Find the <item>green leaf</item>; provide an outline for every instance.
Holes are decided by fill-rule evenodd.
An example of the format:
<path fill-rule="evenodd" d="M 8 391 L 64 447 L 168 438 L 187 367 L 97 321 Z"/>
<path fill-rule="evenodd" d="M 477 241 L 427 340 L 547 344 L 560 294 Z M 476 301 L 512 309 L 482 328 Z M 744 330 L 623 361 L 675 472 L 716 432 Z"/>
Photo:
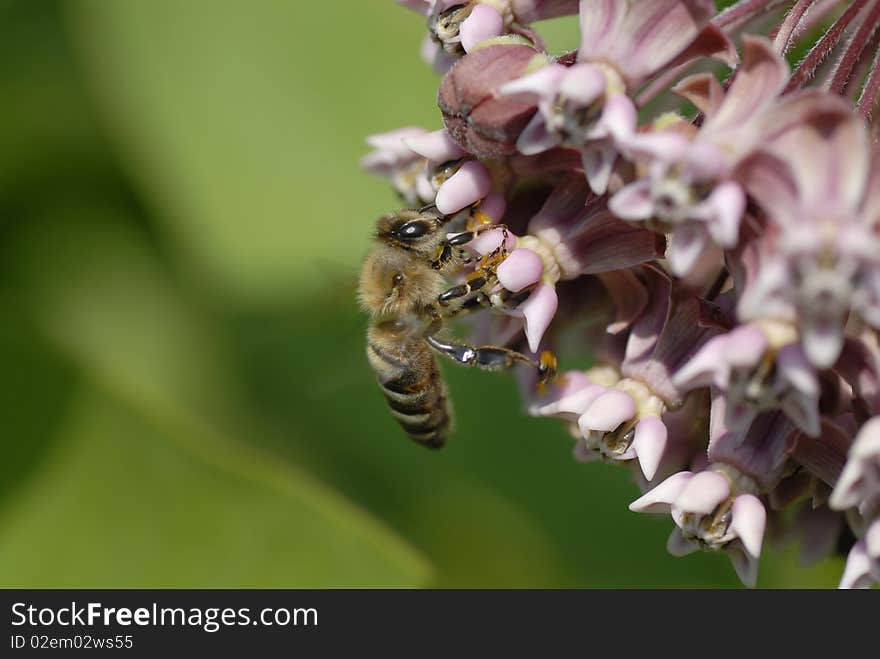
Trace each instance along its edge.
<path fill-rule="evenodd" d="M 232 452 L 218 440 L 210 450 L 194 452 L 179 437 L 209 432 L 197 422 L 165 413 L 161 415 L 113 398 L 102 388 L 88 388 L 75 400 L 66 423 L 43 467 L 0 518 L 0 583 L 8 587 L 378 587 L 419 585 L 425 578 L 423 563 L 357 510 L 295 470 L 259 458 L 249 451 Z"/>
<path fill-rule="evenodd" d="M 433 101 L 439 79 L 419 59 L 418 50 L 424 27 L 422 19 L 390 2 L 348 2 L 343 10 L 333 2 L 232 2 L 225 0 L 126 2 L 83 0 L 70 3 L 70 24 L 85 68 L 126 165 L 160 222 L 182 265 L 212 292 L 244 299 L 284 300 L 299 296 L 340 269 L 353 273 L 365 248 L 374 218 L 395 205 L 388 186 L 358 170 L 358 158 L 367 152 L 365 135 L 415 123 L 438 129 L 442 121 Z"/>

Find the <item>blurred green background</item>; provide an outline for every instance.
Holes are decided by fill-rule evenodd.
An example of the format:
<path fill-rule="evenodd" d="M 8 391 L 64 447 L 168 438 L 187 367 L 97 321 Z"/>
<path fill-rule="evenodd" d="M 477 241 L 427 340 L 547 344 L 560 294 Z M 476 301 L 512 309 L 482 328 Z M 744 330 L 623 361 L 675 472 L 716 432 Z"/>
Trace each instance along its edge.
<path fill-rule="evenodd" d="M 625 506 L 638 494 L 625 470 L 571 460 L 571 441 L 558 423 L 521 417 L 513 378 L 447 368 L 460 429 L 443 452 L 428 452 L 406 440 L 388 414 L 363 355 L 364 319 L 354 303 L 354 282 L 374 218 L 398 205 L 388 187 L 358 170 L 366 135 L 404 125 L 441 126 L 434 102 L 438 80 L 417 56 L 424 20 L 386 0 L 344 0 L 340 2 L 180 0 L 0 0 L 0 396 L 0 585 L 24 587 L 291 587 L 378 586 L 501 587 L 738 586 L 723 554 L 672 558 L 663 549 L 671 520 L 631 514 Z M 804 570 L 790 550 L 766 552 L 759 583 L 764 587 L 835 586 L 842 564 L 835 560 Z M 556 50 L 576 44 L 576 24 L 565 19 L 544 28 Z"/>

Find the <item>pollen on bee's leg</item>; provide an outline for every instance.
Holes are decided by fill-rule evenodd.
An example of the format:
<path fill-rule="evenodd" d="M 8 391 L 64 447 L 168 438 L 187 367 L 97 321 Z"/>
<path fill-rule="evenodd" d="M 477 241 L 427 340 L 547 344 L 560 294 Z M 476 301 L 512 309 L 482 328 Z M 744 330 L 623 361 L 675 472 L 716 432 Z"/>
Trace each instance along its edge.
<path fill-rule="evenodd" d="M 493 219 L 488 215 L 479 209 L 482 199 L 474 204 L 472 210 L 467 219 L 466 224 L 466 230 L 477 233 L 493 224 Z"/>
<path fill-rule="evenodd" d="M 539 393 L 543 393 L 546 388 L 547 384 L 552 383 L 556 378 L 558 371 L 558 361 L 554 353 L 550 351 L 543 351 L 539 357 L 538 366 L 540 377 L 538 384 Z"/>

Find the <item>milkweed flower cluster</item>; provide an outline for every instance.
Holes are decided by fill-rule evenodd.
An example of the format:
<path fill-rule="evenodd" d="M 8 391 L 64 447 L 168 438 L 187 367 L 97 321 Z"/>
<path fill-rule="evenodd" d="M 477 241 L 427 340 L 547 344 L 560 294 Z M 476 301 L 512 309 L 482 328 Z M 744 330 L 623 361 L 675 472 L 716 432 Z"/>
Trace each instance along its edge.
<path fill-rule="evenodd" d="M 802 556 L 813 561 L 843 546 L 848 555 L 840 587 L 866 587 L 880 581 L 880 154 L 872 115 L 880 89 L 880 1 L 739 0 L 720 12 L 711 0 L 401 0 L 426 17 L 428 29 L 422 55 L 439 74 L 437 129 L 405 128 L 371 137 L 365 168 L 388 179 L 407 205 L 433 204 L 442 214 L 470 213 L 489 225 L 469 247 L 478 254 L 492 252 L 505 240 L 508 256 L 497 269 L 498 289 L 515 301 L 475 330 L 497 343 L 556 350 L 563 366 L 572 337 L 595 357 L 593 368 L 564 371 L 549 388 L 523 387 L 529 414 L 560 419 L 575 439 L 575 457 L 629 467 L 643 493 L 629 507 L 634 512 L 670 515 L 673 528 L 667 549 L 678 556 L 702 549 L 727 553 L 743 583 L 755 586 L 764 537 L 802 537 Z M 563 15 L 579 16 L 581 41 L 577 51 L 549 54 L 534 22 Z M 785 57 L 796 46 L 807 52 L 793 69 Z"/>

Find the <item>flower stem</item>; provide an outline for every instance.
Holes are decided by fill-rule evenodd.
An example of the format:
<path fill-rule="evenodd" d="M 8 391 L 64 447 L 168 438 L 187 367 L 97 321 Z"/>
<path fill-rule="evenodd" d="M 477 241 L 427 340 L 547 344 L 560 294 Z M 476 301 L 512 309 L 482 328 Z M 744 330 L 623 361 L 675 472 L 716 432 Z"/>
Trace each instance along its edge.
<path fill-rule="evenodd" d="M 871 40 L 880 20 L 880 0 L 876 0 L 860 26 L 848 43 L 845 51 L 835 65 L 829 76 L 828 90 L 837 94 L 843 94 L 852 77 L 853 71 Z"/>
<path fill-rule="evenodd" d="M 844 31 L 859 14 L 869 0 L 855 0 L 810 50 L 792 74 L 785 92 L 790 92 L 801 87 L 812 79 L 818 67 L 838 43 Z"/>
<path fill-rule="evenodd" d="M 724 29 L 735 29 L 744 23 L 756 17 L 773 9 L 785 0 L 738 0 L 740 1 L 732 5 L 720 13 L 713 21 L 717 27 Z"/>
<path fill-rule="evenodd" d="M 799 0 L 788 13 L 776 32 L 773 44 L 776 51 L 784 55 L 789 49 L 794 41 L 794 36 L 796 29 L 800 26 L 805 15 L 812 5 L 815 4 L 816 0 Z"/>
<path fill-rule="evenodd" d="M 878 93 L 880 90 L 880 47 L 875 53 L 871 67 L 871 71 L 859 97 L 857 104 L 857 108 L 860 114 L 867 119 L 870 119 L 872 111 L 877 101 Z"/>

